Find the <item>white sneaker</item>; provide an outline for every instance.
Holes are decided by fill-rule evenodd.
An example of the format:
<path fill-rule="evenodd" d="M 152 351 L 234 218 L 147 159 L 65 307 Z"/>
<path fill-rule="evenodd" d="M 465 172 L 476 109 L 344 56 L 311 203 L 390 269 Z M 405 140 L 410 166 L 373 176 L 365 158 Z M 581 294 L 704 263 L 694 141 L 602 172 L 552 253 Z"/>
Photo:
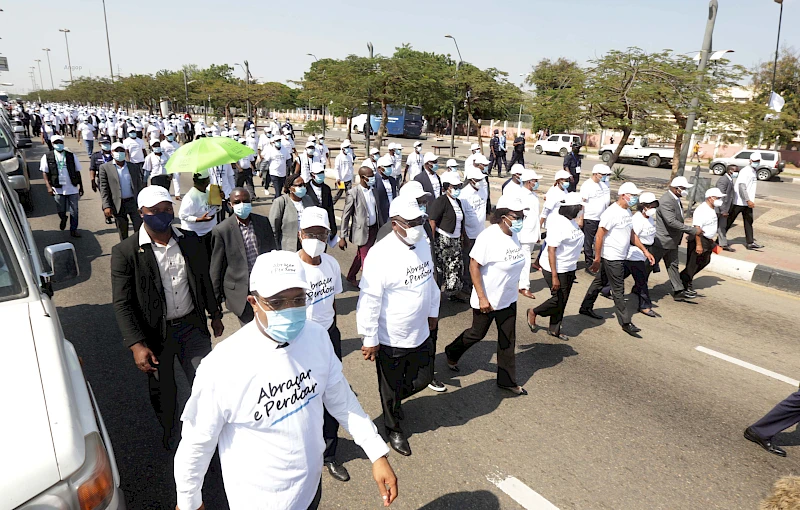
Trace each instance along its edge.
<path fill-rule="evenodd" d="M 447 391 L 447 387 L 442 384 L 442 383 L 435 379 L 434 378 L 428 386 L 428 388 L 434 391 L 439 392 L 445 392 Z"/>

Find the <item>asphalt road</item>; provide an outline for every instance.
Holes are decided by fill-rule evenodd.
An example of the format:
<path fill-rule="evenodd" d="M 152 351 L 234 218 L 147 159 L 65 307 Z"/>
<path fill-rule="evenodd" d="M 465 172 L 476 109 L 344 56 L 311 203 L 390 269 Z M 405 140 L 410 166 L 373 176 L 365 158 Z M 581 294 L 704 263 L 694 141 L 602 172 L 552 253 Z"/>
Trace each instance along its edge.
<path fill-rule="evenodd" d="M 800 372 L 800 356 L 796 348 L 796 321 L 800 311 L 800 298 L 705 272 L 694 283 L 701 296 L 694 305 L 665 300 L 665 272 L 652 276 L 653 293 L 660 319 L 635 314 L 633 321 L 644 330 L 639 339 L 623 334 L 613 317 L 611 303 L 600 297 L 595 309 L 606 319 L 599 323 L 576 313 L 591 277 L 580 272 L 568 306 L 564 332 L 572 338 L 566 343 L 527 329 L 522 310 L 547 297 L 541 276 L 532 276 L 536 302 L 521 298 L 517 329 L 517 366 L 520 381 L 531 395 L 509 399 L 495 388 L 495 328 L 463 358 L 459 375 L 447 371 L 441 350 L 469 324 L 471 314 L 465 305 L 444 302 L 441 310 L 438 375 L 450 390 L 442 395 L 426 390 L 403 404 L 413 453 L 408 459 L 393 453 L 389 458 L 399 477 L 400 497 L 392 507 L 403 509 L 517 509 L 523 507 L 492 482 L 511 475 L 561 509 L 754 509 L 778 477 L 800 471 L 800 432 L 793 430 L 779 436 L 778 444 L 789 445 L 787 459 L 772 456 L 741 437 L 744 428 L 797 388 L 700 352 L 694 348 L 701 345 L 793 378 Z M 134 366 L 129 351 L 122 346 L 111 303 L 110 250 L 118 240 L 114 227 L 104 224 L 97 194 L 88 189 L 80 203 L 82 239 L 73 239 L 58 229 L 54 206 L 40 178 L 34 180 L 35 209 L 29 218 L 40 248 L 56 242 L 74 241 L 79 259 L 81 277 L 57 287 L 55 298 L 65 333 L 81 354 L 114 445 L 129 509 L 173 509 L 175 501 L 171 456 L 160 447 L 160 430 L 147 398 L 146 379 Z M 373 365 L 360 357 L 355 321 L 356 292 L 345 283 L 346 292 L 338 299 L 339 324 L 343 334 L 344 371 L 368 414 L 383 428 Z M 366 509 L 380 507 L 380 499 L 363 454 L 343 431 L 339 456 L 350 471 L 353 480 L 342 484 L 323 474 L 323 508 Z M 208 475 L 204 495 L 208 510 L 226 508 L 218 471 Z M 333 253 L 346 271 L 354 251 L 337 251 Z M 235 317 L 225 313 L 226 336 L 239 327 Z M 267 214 L 269 200 L 255 206 L 255 213 Z M 38 161 L 29 166 L 38 175 Z M 28 153 L 42 155 L 37 146 Z"/>

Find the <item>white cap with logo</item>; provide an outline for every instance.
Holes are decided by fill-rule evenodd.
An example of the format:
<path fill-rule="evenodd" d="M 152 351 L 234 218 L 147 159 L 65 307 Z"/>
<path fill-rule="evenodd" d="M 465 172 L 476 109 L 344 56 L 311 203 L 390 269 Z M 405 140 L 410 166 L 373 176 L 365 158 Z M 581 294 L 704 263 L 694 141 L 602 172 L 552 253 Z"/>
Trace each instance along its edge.
<path fill-rule="evenodd" d="M 152 207 L 162 202 L 168 202 L 173 203 L 173 199 L 168 190 L 161 186 L 156 185 L 152 185 L 144 188 L 140 191 L 137 197 L 137 206 L 140 210 L 143 207 Z"/>
<path fill-rule="evenodd" d="M 421 217 L 423 214 L 416 200 L 409 196 L 400 195 L 400 196 L 392 201 L 389 212 L 389 216 L 392 217 L 398 216 L 408 221 L 414 220 Z"/>
<path fill-rule="evenodd" d="M 304 208 L 300 223 L 300 229 L 305 229 L 313 227 L 323 227 L 330 230 L 330 225 L 328 213 L 325 209 L 315 206 Z"/>
<path fill-rule="evenodd" d="M 715 187 L 707 190 L 705 194 L 705 198 L 713 197 L 718 198 L 724 197 L 726 195 L 725 194 L 721 192 L 721 190 Z"/>
<path fill-rule="evenodd" d="M 676 187 L 689 188 L 693 186 L 688 181 L 684 176 L 677 176 L 671 181 L 670 186 L 672 187 Z"/>
<path fill-rule="evenodd" d="M 412 180 L 403 185 L 399 193 L 399 197 L 409 197 L 415 200 L 423 196 L 428 195 L 432 195 L 428 192 L 424 191 L 422 184 L 418 181 Z"/>
<path fill-rule="evenodd" d="M 505 194 L 501 196 L 496 205 L 497 209 L 507 209 L 513 211 L 519 211 L 528 210 L 530 207 L 526 207 L 521 198 L 517 193 L 513 193 L 511 194 Z"/>
<path fill-rule="evenodd" d="M 287 289 L 295 288 L 308 289 L 309 287 L 301 261 L 297 253 L 286 251 L 271 251 L 257 257 L 250 275 L 250 290 L 255 292 L 263 298 L 269 298 Z"/>
<path fill-rule="evenodd" d="M 640 189 L 632 182 L 624 182 L 620 187 L 618 191 L 618 195 L 626 194 L 637 195 L 642 193 Z"/>

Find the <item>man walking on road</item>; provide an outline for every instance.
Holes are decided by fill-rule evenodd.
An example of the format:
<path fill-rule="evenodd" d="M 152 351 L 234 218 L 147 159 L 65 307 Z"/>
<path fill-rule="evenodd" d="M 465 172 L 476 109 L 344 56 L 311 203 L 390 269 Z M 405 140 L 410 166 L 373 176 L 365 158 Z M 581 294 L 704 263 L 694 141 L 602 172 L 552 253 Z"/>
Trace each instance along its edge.
<path fill-rule="evenodd" d="M 513 143 L 514 152 L 511 160 L 508 165 L 509 168 L 513 167 L 513 165 L 518 163 L 524 166 L 525 140 L 525 132 L 523 131 L 516 137 Z"/>
<path fill-rule="evenodd" d="M 578 143 L 572 143 L 572 151 L 565 156 L 563 163 L 563 169 L 569 172 L 571 176 L 570 181 L 570 188 L 573 190 L 578 190 L 578 183 L 580 179 L 581 169 L 581 161 L 582 159 L 579 155 L 581 145 Z"/>
<path fill-rule="evenodd" d="M 761 162 L 761 156 L 759 152 L 754 152 L 750 157 L 750 164 L 741 169 L 734 183 L 735 200 L 732 206 L 727 219 L 726 232 L 730 229 L 741 212 L 743 218 L 746 241 L 746 249 L 751 250 L 765 247 L 755 242 L 753 231 L 753 211 L 755 206 L 754 201 L 756 196 L 757 180 L 757 170 Z"/>
<path fill-rule="evenodd" d="M 585 270 L 594 277 L 590 267 L 595 257 L 594 246 L 600 218 L 610 204 L 610 190 L 608 182 L 611 171 L 607 165 L 599 164 L 593 167 L 591 178 L 583 183 L 580 189 L 580 194 L 583 204 L 583 223 L 582 230 L 584 234 L 584 246 L 583 250 L 586 266 Z"/>
<path fill-rule="evenodd" d="M 735 197 L 734 182 L 738 176 L 738 165 L 728 165 L 726 173 L 719 178 L 716 184 L 716 188 L 723 194 L 721 207 L 714 207 L 718 217 L 718 244 L 724 251 L 735 252 L 735 249 L 729 246 L 727 239 L 727 222 Z"/>
<path fill-rule="evenodd" d="M 137 202 L 144 224 L 137 235 L 131 236 L 112 248 L 111 262 L 112 292 L 116 318 L 125 344 L 132 351 L 136 367 L 147 374 L 151 403 L 163 429 L 162 441 L 165 448 L 172 449 L 175 443 L 171 440 L 175 421 L 177 389 L 173 369 L 173 360 L 177 356 L 183 370 L 191 385 L 201 360 L 211 351 L 211 339 L 208 331 L 206 313 L 211 315 L 211 324 L 215 337 L 221 336 L 224 328 L 221 320 L 222 312 L 216 300 L 210 279 L 207 253 L 202 241 L 193 233 L 181 231 L 171 225 L 174 215 L 172 198 L 167 190 L 160 186 L 148 186 L 139 193 Z"/>
<path fill-rule="evenodd" d="M 712 251 L 715 245 L 713 239 L 718 229 L 718 217 L 714 209 L 721 206 L 723 193 L 717 188 L 711 188 L 705 192 L 705 201 L 696 208 L 693 214 L 692 225 L 700 227 L 701 231 L 693 236 L 688 236 L 687 245 L 686 265 L 680 276 L 685 289 L 692 291 L 693 278 L 710 263 Z"/>
<path fill-rule="evenodd" d="M 677 176 L 671 182 L 668 191 L 661 197 L 656 214 L 656 237 L 651 249 L 655 262 L 650 263 L 652 268 L 663 258 L 669 277 L 669 281 L 672 286 L 672 296 L 675 301 L 685 301 L 693 299 L 697 296 L 696 292 L 685 288 L 681 279 L 679 269 L 678 250 L 684 234 L 693 236 L 702 232 L 700 227 L 685 225 L 681 198 L 688 195 L 688 190 L 691 186 L 684 176 Z"/>
<path fill-rule="evenodd" d="M 142 165 L 125 161 L 125 149 L 121 143 L 117 142 L 111 146 L 114 161 L 102 164 L 99 169 L 99 189 L 101 197 L 103 210 L 106 218 L 114 218 L 121 242 L 128 237 L 129 228 L 128 219 L 133 224 L 134 232 L 138 231 L 143 222 L 137 208 L 136 199 L 139 193 L 146 185 L 143 181 L 142 170 Z"/>
<path fill-rule="evenodd" d="M 78 225 L 78 205 L 79 199 L 84 193 L 80 171 L 81 166 L 79 161 L 72 152 L 65 149 L 63 137 L 56 134 L 51 137 L 48 143 L 52 143 L 53 150 L 41 157 L 40 168 L 48 193 L 54 198 L 60 220 L 59 229 L 64 230 L 67 223 L 67 212 L 69 212 L 70 232 L 71 237 L 80 238 L 81 234 L 77 231 Z"/>
<path fill-rule="evenodd" d="M 491 175 L 492 168 L 497 167 L 497 173 L 498 177 L 502 177 L 502 173 L 505 153 L 501 159 L 500 152 L 500 143 L 499 130 L 495 129 L 491 140 L 490 141 L 490 161 L 488 169 L 488 175 Z M 508 166 L 506 169 L 508 173 Z"/>
<path fill-rule="evenodd" d="M 786 451 L 773 443 L 773 438 L 776 434 L 793 426 L 800 422 L 800 391 L 796 391 L 778 404 L 763 417 L 744 430 L 744 438 L 757 444 L 768 452 L 781 457 L 786 457 Z"/>

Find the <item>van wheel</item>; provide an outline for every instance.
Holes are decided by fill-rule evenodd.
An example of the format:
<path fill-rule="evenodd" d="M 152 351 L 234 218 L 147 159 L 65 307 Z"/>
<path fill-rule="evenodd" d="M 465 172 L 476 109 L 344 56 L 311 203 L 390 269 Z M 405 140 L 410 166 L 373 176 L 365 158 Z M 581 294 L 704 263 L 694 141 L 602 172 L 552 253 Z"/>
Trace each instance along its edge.
<path fill-rule="evenodd" d="M 760 181 L 766 181 L 770 179 L 771 179 L 772 175 L 771 171 L 768 169 L 764 168 L 757 170 L 757 179 Z"/>
<path fill-rule="evenodd" d="M 562 158 L 567 156 L 568 151 L 567 149 L 562 147 L 559 152 L 559 154 Z"/>
<path fill-rule="evenodd" d="M 601 158 L 604 163 L 608 163 L 610 161 L 612 153 L 607 151 L 602 153 Z"/>
<path fill-rule="evenodd" d="M 662 162 L 661 158 L 657 155 L 651 155 L 647 160 L 647 165 L 652 168 L 659 168 Z"/>
<path fill-rule="evenodd" d="M 538 146 L 535 146 L 534 152 L 538 155 L 542 154 L 543 150 L 541 146 L 537 145 Z"/>
<path fill-rule="evenodd" d="M 726 173 L 726 169 L 725 165 L 721 164 L 718 164 L 713 166 L 711 170 L 714 175 L 720 176 Z"/>

